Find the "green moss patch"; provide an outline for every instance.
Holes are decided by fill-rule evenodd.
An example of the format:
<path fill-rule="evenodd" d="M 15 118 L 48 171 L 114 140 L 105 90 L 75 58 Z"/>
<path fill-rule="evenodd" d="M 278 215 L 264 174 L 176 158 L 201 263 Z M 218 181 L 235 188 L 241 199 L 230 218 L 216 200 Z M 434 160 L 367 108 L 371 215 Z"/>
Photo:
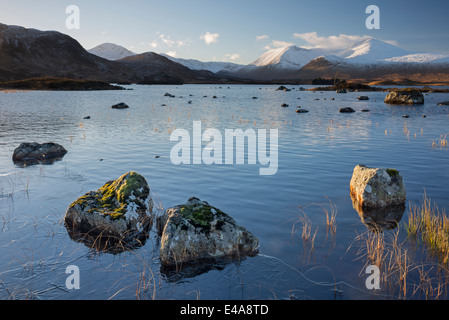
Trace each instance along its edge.
<path fill-rule="evenodd" d="M 399 176 L 399 171 L 394 169 L 387 169 L 386 171 L 392 178 L 395 177 Z"/>
<path fill-rule="evenodd" d="M 223 215 L 224 213 L 218 209 L 206 204 L 202 203 L 197 203 L 199 204 L 183 205 L 180 210 L 182 218 L 186 219 L 192 224 L 197 227 L 200 227 L 204 229 L 210 229 L 211 223 L 214 219 L 214 216 L 218 214 Z"/>
<path fill-rule="evenodd" d="M 108 182 L 105 185 L 95 192 L 91 192 L 77 199 L 71 206 L 79 205 L 83 211 L 88 208 L 87 212 L 93 214 L 100 214 L 104 216 L 110 216 L 113 220 L 124 218 L 127 211 L 128 206 L 133 203 L 137 206 L 138 210 L 146 211 L 146 205 L 145 200 L 149 197 L 150 190 L 145 178 L 135 172 L 131 172 L 122 176 L 117 180 Z"/>

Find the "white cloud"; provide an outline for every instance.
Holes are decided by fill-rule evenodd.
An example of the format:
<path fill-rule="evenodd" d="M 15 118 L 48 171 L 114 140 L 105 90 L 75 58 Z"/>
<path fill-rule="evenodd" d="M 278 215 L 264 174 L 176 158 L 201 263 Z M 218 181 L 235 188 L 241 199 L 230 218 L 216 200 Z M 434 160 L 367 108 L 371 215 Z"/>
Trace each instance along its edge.
<path fill-rule="evenodd" d="M 174 45 L 175 43 L 176 42 L 172 40 L 171 41 L 170 36 L 165 36 L 164 34 L 160 34 L 159 37 L 163 43 L 170 47 Z"/>
<path fill-rule="evenodd" d="M 268 35 L 259 35 L 261 36 L 256 36 L 256 40 L 259 41 L 265 40 L 270 38 L 269 37 Z"/>
<path fill-rule="evenodd" d="M 213 43 L 217 43 L 220 35 L 218 33 L 214 33 L 206 32 L 205 34 L 201 35 L 200 39 L 205 41 L 206 44 L 209 45 Z"/>
<path fill-rule="evenodd" d="M 235 61 L 239 59 L 240 59 L 240 55 L 238 54 L 227 54 L 226 53 L 225 58 L 231 60 L 231 61 Z"/>
<path fill-rule="evenodd" d="M 270 44 L 270 45 L 265 46 L 264 49 L 268 50 L 272 50 L 272 49 L 285 47 L 294 45 L 294 43 L 287 42 L 283 41 L 273 40 Z"/>
<path fill-rule="evenodd" d="M 193 42 L 189 39 L 191 38 L 188 38 L 184 40 L 177 40 L 176 43 L 178 47 L 190 46 L 189 45 Z"/>
<path fill-rule="evenodd" d="M 313 48 L 336 49 L 342 49 L 352 47 L 357 43 L 373 37 L 365 35 L 351 35 L 341 34 L 337 36 L 327 36 L 329 37 L 318 36 L 317 32 L 311 32 L 309 33 L 294 33 L 293 36 L 295 38 L 304 40 L 309 44 L 308 48 Z"/>
<path fill-rule="evenodd" d="M 160 45 L 156 42 L 158 41 L 153 41 L 149 43 L 150 47 L 152 48 L 156 48 Z"/>
<path fill-rule="evenodd" d="M 166 52 L 166 54 L 172 57 L 176 57 L 177 55 L 178 54 L 174 51 L 170 51 Z"/>

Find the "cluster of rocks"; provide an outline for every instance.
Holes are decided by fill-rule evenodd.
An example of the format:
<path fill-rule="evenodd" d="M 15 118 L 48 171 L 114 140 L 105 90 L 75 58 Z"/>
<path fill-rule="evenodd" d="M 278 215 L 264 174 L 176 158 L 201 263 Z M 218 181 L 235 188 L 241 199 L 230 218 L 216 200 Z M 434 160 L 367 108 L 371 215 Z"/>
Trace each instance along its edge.
<path fill-rule="evenodd" d="M 113 251 L 144 243 L 153 224 L 153 205 L 150 193 L 150 188 L 144 177 L 134 172 L 130 172 L 113 181 L 108 182 L 102 187 L 96 191 L 90 192 L 73 202 L 67 210 L 64 221 L 70 235 L 87 244 L 95 243 L 105 243 L 99 239 L 108 239 L 110 246 L 106 248 Z M 168 209 L 161 215 L 156 218 L 157 232 L 161 240 L 160 253 L 160 258 L 162 266 L 171 266 L 179 264 L 206 261 L 215 259 L 243 257 L 258 254 L 259 240 L 245 228 L 240 226 L 227 214 L 203 201 L 196 198 L 190 198 L 186 203 Z"/>

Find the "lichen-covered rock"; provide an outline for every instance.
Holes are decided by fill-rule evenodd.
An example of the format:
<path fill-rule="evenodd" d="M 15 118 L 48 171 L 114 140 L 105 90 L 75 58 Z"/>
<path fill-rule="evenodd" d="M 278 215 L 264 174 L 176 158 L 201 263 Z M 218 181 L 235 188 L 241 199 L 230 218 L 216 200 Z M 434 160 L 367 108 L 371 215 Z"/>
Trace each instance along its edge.
<path fill-rule="evenodd" d="M 424 97 L 421 91 L 417 90 L 404 90 L 402 91 L 393 91 L 389 93 L 386 97 L 384 102 L 390 104 L 406 104 L 410 105 L 417 104 L 424 104 Z"/>
<path fill-rule="evenodd" d="M 126 242 L 141 241 L 147 237 L 152 223 L 152 203 L 149 186 L 144 177 L 135 172 L 130 172 L 113 181 L 108 182 L 102 187 L 96 191 L 90 192 L 78 199 L 69 206 L 65 216 L 65 224 L 68 230 L 77 234 L 86 234 L 91 237 L 110 238 L 120 242 Z"/>
<path fill-rule="evenodd" d="M 351 194 L 353 195 L 361 207 L 365 209 L 370 209 L 391 206 L 404 206 L 406 201 L 406 187 L 400 174 L 396 169 L 374 168 L 369 168 L 363 165 L 357 165 L 354 170 L 350 185 Z"/>
<path fill-rule="evenodd" d="M 54 143 L 46 143 L 42 144 L 36 143 L 22 143 L 19 147 L 14 150 L 13 157 L 13 162 L 27 162 L 51 160 L 57 158 L 63 157 L 68 151 L 62 146 L 58 144 Z"/>
<path fill-rule="evenodd" d="M 195 262 L 205 260 L 211 260 L 219 258 L 230 258 L 257 255 L 259 243 L 258 239 L 245 228 L 237 225 L 235 221 L 228 215 L 216 208 L 211 206 L 207 203 L 196 198 L 190 198 L 186 204 L 180 205 L 166 210 L 164 214 L 157 218 L 157 226 L 158 232 L 161 237 L 160 257 L 162 265 L 167 266 L 174 265 L 186 262 Z"/>

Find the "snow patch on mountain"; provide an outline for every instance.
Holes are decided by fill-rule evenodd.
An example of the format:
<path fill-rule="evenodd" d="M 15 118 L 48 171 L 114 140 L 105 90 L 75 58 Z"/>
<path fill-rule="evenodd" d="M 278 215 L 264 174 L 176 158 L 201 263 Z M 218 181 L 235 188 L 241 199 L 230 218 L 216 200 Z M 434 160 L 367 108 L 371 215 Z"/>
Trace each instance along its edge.
<path fill-rule="evenodd" d="M 104 43 L 87 51 L 90 52 L 88 53 L 94 54 L 102 58 L 113 61 L 122 59 L 127 57 L 136 55 L 137 54 L 121 46 L 115 44 L 109 43 Z"/>

